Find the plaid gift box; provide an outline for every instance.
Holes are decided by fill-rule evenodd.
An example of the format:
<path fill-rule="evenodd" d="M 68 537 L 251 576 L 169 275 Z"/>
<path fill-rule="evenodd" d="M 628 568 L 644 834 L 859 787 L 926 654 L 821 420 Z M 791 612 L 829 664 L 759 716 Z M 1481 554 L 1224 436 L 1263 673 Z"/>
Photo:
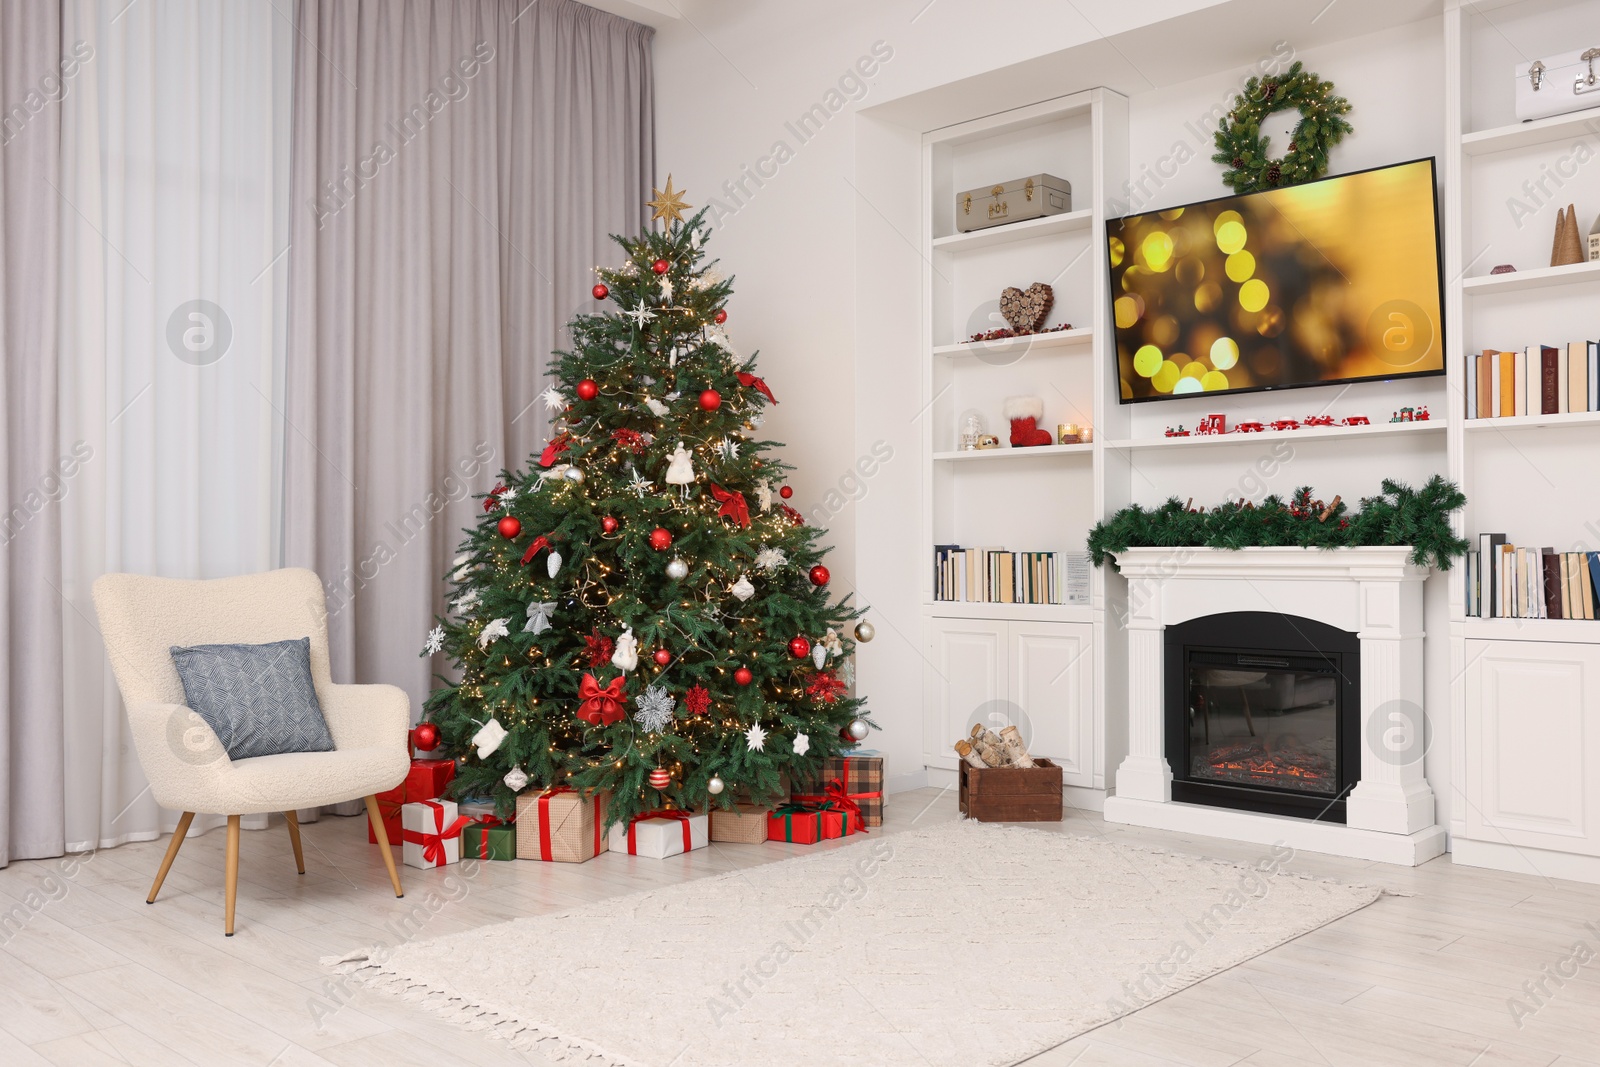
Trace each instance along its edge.
<path fill-rule="evenodd" d="M 638 814 L 626 824 L 613 825 L 609 832 L 610 851 L 661 859 L 705 847 L 709 839 L 709 820 L 707 815 L 678 810 L 659 810 Z"/>
<path fill-rule="evenodd" d="M 452 759 L 412 759 L 406 779 L 394 788 L 376 794 L 376 801 L 391 845 L 400 843 L 402 830 L 400 812 L 403 804 L 435 799 L 442 796 L 455 774 L 456 765 Z M 376 843 L 376 836 L 369 820 L 368 831 L 369 843 Z"/>
<path fill-rule="evenodd" d="M 607 850 L 607 840 L 603 830 L 609 793 L 604 792 L 591 796 L 583 796 L 566 786 L 558 786 L 536 793 L 529 792 L 518 796 L 516 821 L 522 832 L 517 835 L 516 858 L 560 862 L 584 862 Z"/>
<path fill-rule="evenodd" d="M 490 814 L 478 816 L 463 829 L 461 839 L 461 854 L 463 858 L 490 860 L 516 860 L 516 827 Z"/>
<path fill-rule="evenodd" d="M 771 811 L 769 807 L 741 804 L 733 810 L 713 809 L 710 814 L 710 840 L 716 842 L 759 843 L 767 841 L 768 819 Z"/>
<path fill-rule="evenodd" d="M 806 805 L 790 803 L 780 806 L 767 817 L 767 840 L 807 844 L 814 844 L 823 837 L 822 812 Z"/>
<path fill-rule="evenodd" d="M 859 805 L 863 827 L 869 828 L 882 826 L 884 769 L 882 756 L 845 755 L 825 758 L 819 777 L 808 781 L 791 794 L 790 801 L 817 805 L 828 799 L 825 793 L 826 785 L 837 779 L 842 783 L 845 796 Z"/>
<path fill-rule="evenodd" d="M 460 835 L 470 820 L 458 815 L 456 803 L 448 800 L 427 800 L 418 802 L 409 802 L 401 806 L 402 835 L 402 859 L 406 865 L 427 869 L 455 863 L 460 859 Z"/>

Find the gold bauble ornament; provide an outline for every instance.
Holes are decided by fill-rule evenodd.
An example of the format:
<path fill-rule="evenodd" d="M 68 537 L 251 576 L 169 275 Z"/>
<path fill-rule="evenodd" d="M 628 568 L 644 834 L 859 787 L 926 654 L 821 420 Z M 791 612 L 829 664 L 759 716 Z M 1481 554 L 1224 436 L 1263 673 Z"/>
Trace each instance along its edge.
<path fill-rule="evenodd" d="M 863 620 L 856 625 L 854 632 L 856 640 L 861 643 L 869 643 L 875 638 L 875 628 L 870 622 Z"/>

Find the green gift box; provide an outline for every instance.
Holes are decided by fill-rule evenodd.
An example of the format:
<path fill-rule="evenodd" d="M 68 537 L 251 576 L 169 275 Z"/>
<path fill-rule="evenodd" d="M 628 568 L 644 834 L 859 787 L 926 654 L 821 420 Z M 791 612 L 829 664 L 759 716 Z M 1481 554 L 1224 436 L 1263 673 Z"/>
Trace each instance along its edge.
<path fill-rule="evenodd" d="M 482 821 L 473 823 L 464 828 L 461 835 L 461 859 L 516 860 L 516 827 L 512 824 L 501 823 L 492 816 L 488 816 Z"/>

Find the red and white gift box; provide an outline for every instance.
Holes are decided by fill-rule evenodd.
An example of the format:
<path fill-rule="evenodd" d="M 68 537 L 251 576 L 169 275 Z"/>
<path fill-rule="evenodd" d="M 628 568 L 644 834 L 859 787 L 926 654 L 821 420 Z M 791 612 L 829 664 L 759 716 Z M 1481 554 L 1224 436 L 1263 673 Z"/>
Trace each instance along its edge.
<path fill-rule="evenodd" d="M 460 862 L 461 832 L 471 821 L 468 817 L 459 816 L 456 802 L 442 799 L 404 803 L 400 810 L 402 829 L 402 861 L 409 866 L 427 869 Z"/>
<path fill-rule="evenodd" d="M 704 847 L 709 843 L 709 815 L 678 810 L 658 810 L 637 815 L 626 824 L 615 824 L 609 829 L 608 843 L 610 851 L 661 859 Z"/>
<path fill-rule="evenodd" d="M 450 759 L 413 758 L 405 780 L 395 787 L 376 794 L 377 804 L 391 845 L 400 843 L 402 830 L 400 812 L 402 804 L 433 799 L 442 795 L 455 776 L 455 763 Z M 369 843 L 376 843 L 375 833 L 369 821 L 368 828 Z"/>

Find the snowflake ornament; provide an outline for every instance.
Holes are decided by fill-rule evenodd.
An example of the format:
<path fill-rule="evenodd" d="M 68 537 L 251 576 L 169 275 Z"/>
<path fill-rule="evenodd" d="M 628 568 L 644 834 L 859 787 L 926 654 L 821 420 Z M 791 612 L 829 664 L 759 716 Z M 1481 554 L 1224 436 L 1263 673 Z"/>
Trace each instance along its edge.
<path fill-rule="evenodd" d="M 568 405 L 568 401 L 564 394 L 555 385 L 551 385 L 540 396 L 547 410 L 551 412 L 559 412 L 565 410 Z"/>
<path fill-rule="evenodd" d="M 496 618 L 485 625 L 477 640 L 480 649 L 485 649 L 495 640 L 509 635 L 508 618 Z"/>
<path fill-rule="evenodd" d="M 634 308 L 624 312 L 623 316 L 632 320 L 636 328 L 642 328 L 656 317 L 654 313 L 642 302 Z"/>
<path fill-rule="evenodd" d="M 793 745 L 793 751 L 795 755 L 803 755 L 807 753 L 809 749 L 809 736 L 803 732 L 795 734 Z"/>
<path fill-rule="evenodd" d="M 675 709 L 675 701 L 663 686 L 651 685 L 634 700 L 639 709 L 633 718 L 647 732 L 662 732 L 673 721 Z"/>
<path fill-rule="evenodd" d="M 693 715 L 704 715 L 709 711 L 711 704 L 711 697 L 709 691 L 702 685 L 696 684 L 685 693 L 685 705 Z"/>
<path fill-rule="evenodd" d="M 752 751 L 763 751 L 767 733 L 757 722 L 751 726 L 745 733 L 748 749 Z"/>
<path fill-rule="evenodd" d="M 631 474 L 631 478 L 627 486 L 639 499 L 643 499 L 650 491 L 652 487 L 650 481 L 642 477 L 638 471 L 634 470 Z"/>
<path fill-rule="evenodd" d="M 731 461 L 735 460 L 739 457 L 740 451 L 739 444 L 735 441 L 726 437 L 718 443 L 717 448 L 718 453 L 724 461 Z"/>
<path fill-rule="evenodd" d="M 784 550 L 763 546 L 757 554 L 755 564 L 758 568 L 769 573 L 777 570 L 787 564 L 787 557 Z"/>
<path fill-rule="evenodd" d="M 445 635 L 442 626 L 437 625 L 428 632 L 425 642 L 423 654 L 429 656 L 437 654 L 442 650 Z"/>

